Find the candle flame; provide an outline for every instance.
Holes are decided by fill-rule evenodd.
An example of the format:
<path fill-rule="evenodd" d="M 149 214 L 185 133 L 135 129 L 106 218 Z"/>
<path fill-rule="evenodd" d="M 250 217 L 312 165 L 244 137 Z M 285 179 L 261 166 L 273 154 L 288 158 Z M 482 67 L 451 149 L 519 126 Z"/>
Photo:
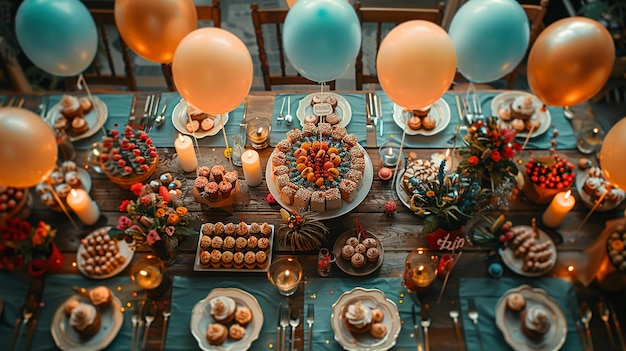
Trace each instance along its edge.
<path fill-rule="evenodd" d="M 564 198 L 564 199 L 568 199 L 571 195 L 571 190 L 569 190 L 565 193 Z"/>
<path fill-rule="evenodd" d="M 446 151 L 445 156 L 446 160 L 450 155 L 450 151 L 449 147 Z"/>
<path fill-rule="evenodd" d="M 391 147 L 389 147 L 388 150 L 387 154 L 390 156 L 393 156 L 393 151 Z"/>
<path fill-rule="evenodd" d="M 253 157 L 253 153 L 252 150 L 249 150 L 245 153 L 247 153 L 247 157 L 249 158 Z"/>
<path fill-rule="evenodd" d="M 180 142 L 184 142 L 184 139 L 182 134 L 180 132 L 178 135 L 178 138 Z"/>
<path fill-rule="evenodd" d="M 71 189 L 70 194 L 71 196 L 76 197 L 77 195 L 77 191 L 76 193 L 75 189 Z"/>
<path fill-rule="evenodd" d="M 570 272 L 574 271 L 574 267 L 575 266 L 571 265 L 567 267 L 567 270 Z"/>

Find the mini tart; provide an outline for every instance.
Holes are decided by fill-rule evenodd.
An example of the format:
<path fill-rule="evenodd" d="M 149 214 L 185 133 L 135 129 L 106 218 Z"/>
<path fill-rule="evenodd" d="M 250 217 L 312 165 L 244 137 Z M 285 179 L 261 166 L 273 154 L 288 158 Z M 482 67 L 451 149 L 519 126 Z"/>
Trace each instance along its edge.
<path fill-rule="evenodd" d="M 210 344 L 215 345 L 221 345 L 225 341 L 228 336 L 228 329 L 223 325 L 219 323 L 212 323 L 207 326 L 206 337 Z"/>
<path fill-rule="evenodd" d="M 422 126 L 422 120 L 418 117 L 413 116 L 407 121 L 408 127 L 413 130 L 417 130 L 421 128 Z"/>
<path fill-rule="evenodd" d="M 238 306 L 235 312 L 235 321 L 241 325 L 244 326 L 251 322 L 252 318 L 253 320 L 253 315 L 250 309 L 250 308 L 243 306 Z"/>
<path fill-rule="evenodd" d="M 387 334 L 387 330 L 386 326 L 382 323 L 373 323 L 369 331 L 372 336 L 373 337 L 379 339 L 383 338 Z"/>
<path fill-rule="evenodd" d="M 88 291 L 88 297 L 90 301 L 95 307 L 102 308 L 110 305 L 112 301 L 112 296 L 111 292 L 108 287 L 102 286 L 97 287 L 93 288 Z"/>
<path fill-rule="evenodd" d="M 526 301 L 524 297 L 520 294 L 518 293 L 512 293 L 507 297 L 507 301 L 506 302 L 509 309 L 514 312 L 518 312 L 522 311 L 525 307 L 526 305 Z"/>
<path fill-rule="evenodd" d="M 436 126 L 436 120 L 431 116 L 427 116 L 422 119 L 422 127 L 427 130 L 431 130 L 435 128 Z"/>
<path fill-rule="evenodd" d="M 244 327 L 238 324 L 232 324 L 229 328 L 229 334 L 230 338 L 234 340 L 238 340 L 242 339 L 245 335 L 246 332 Z"/>
<path fill-rule="evenodd" d="M 371 310 L 372 314 L 372 321 L 375 323 L 381 323 L 384 318 L 384 312 L 380 309 L 376 308 Z"/>

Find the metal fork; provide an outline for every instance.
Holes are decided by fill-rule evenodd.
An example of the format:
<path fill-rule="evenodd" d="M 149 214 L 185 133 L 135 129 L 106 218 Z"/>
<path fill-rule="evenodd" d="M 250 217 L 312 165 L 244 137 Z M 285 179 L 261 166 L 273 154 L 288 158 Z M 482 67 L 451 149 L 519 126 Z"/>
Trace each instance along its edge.
<path fill-rule="evenodd" d="M 314 323 L 314 305 L 312 304 L 308 304 L 307 316 L 308 332 L 308 348 L 306 348 L 310 351 L 312 350 L 312 327 Z"/>
<path fill-rule="evenodd" d="M 283 311 L 282 311 L 280 324 L 282 329 L 281 332 L 281 341 L 280 343 L 281 347 L 281 351 L 284 351 L 286 348 L 286 332 L 287 328 L 289 325 L 289 313 L 288 306 L 285 306 Z"/>
<path fill-rule="evenodd" d="M 459 350 L 463 350 L 465 349 L 460 329 L 458 320 L 459 314 L 459 310 L 457 305 L 455 301 L 451 299 L 449 310 L 449 316 L 452 320 L 454 325 L 456 337 L 459 345 Z"/>
<path fill-rule="evenodd" d="M 155 302 L 153 301 L 149 304 L 147 313 L 145 315 L 145 326 L 143 338 L 141 346 L 141 350 L 144 350 L 146 346 L 148 334 L 149 334 L 149 329 L 151 325 L 155 318 L 156 312 L 155 306 Z"/>
<path fill-rule="evenodd" d="M 474 299 L 469 299 L 468 304 L 469 302 L 469 310 L 468 315 L 469 317 L 473 322 L 475 326 L 476 332 L 479 348 L 482 351 L 483 349 L 482 341 L 478 322 L 479 314 L 477 310 L 476 309 Z"/>
<path fill-rule="evenodd" d="M 425 351 L 430 351 L 429 344 L 429 337 L 428 330 L 431 324 L 431 321 L 429 313 L 429 304 L 425 304 L 422 306 L 421 319 L 420 324 L 422 327 L 424 335 L 424 347 Z"/>
<path fill-rule="evenodd" d="M 132 328 L 131 345 L 131 350 L 135 350 L 136 349 L 136 345 L 139 339 L 138 335 L 139 335 L 140 330 L 141 326 L 140 327 L 141 317 L 141 312 L 143 308 L 145 301 L 141 301 L 138 305 L 135 306 L 135 309 L 131 318 L 132 325 L 133 329 Z"/>
<path fill-rule="evenodd" d="M 298 308 L 296 307 L 292 307 L 291 310 L 291 314 L 289 322 L 290 327 L 291 327 L 290 345 L 290 350 L 293 351 L 295 350 L 295 342 L 296 330 L 300 323 L 300 312 Z"/>
<path fill-rule="evenodd" d="M 171 315 L 171 305 L 169 301 L 168 301 L 164 303 L 164 308 L 162 313 L 163 319 L 163 328 L 162 332 L 161 341 L 162 350 L 165 350 L 166 335 L 167 331 L 168 324 L 169 318 Z"/>
<path fill-rule="evenodd" d="M 25 303 L 22 309 L 22 318 L 18 317 L 15 324 L 11 347 L 10 350 L 14 350 L 19 343 L 19 341 L 23 332 L 24 327 L 28 324 L 30 320 L 33 315 L 32 311 L 28 307 L 26 303 Z"/>

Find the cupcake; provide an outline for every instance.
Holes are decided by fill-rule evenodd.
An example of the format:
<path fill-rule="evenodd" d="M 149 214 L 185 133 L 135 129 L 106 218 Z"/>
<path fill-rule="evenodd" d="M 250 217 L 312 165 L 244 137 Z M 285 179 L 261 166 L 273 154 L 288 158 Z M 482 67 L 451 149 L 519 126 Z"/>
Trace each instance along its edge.
<path fill-rule="evenodd" d="M 216 165 L 211 168 L 211 174 L 213 177 L 214 181 L 218 183 L 222 181 L 223 180 L 223 176 L 225 172 L 225 170 L 223 166 L 219 165 Z"/>
<path fill-rule="evenodd" d="M 230 251 L 226 251 L 222 253 L 222 258 L 221 256 L 222 262 L 222 266 L 225 268 L 231 268 L 233 265 L 234 254 Z"/>
<path fill-rule="evenodd" d="M 381 309 L 377 308 L 371 310 L 372 314 L 372 321 L 375 323 L 383 322 L 382 321 L 384 318 L 384 313 Z"/>
<path fill-rule="evenodd" d="M 211 251 L 210 258 L 210 263 L 213 268 L 219 268 L 221 265 L 221 258 L 222 254 L 220 250 L 216 249 L 214 249 Z"/>
<path fill-rule="evenodd" d="M 360 300 L 352 304 L 350 304 L 346 310 L 343 316 L 344 323 L 346 327 L 350 332 L 358 334 L 366 333 L 370 330 L 372 323 L 372 316 L 371 309 L 366 306 L 362 305 Z"/>
<path fill-rule="evenodd" d="M 197 170 L 197 173 L 199 177 L 209 178 L 211 173 L 211 169 L 208 167 L 204 166 L 200 166 Z"/>
<path fill-rule="evenodd" d="M 65 182 L 71 186 L 73 188 L 77 188 L 81 186 L 81 180 L 77 171 L 68 171 L 65 175 Z"/>
<path fill-rule="evenodd" d="M 236 230 L 236 226 L 231 222 L 226 224 L 224 230 L 224 234 L 227 235 L 231 236 L 235 235 Z"/>
<path fill-rule="evenodd" d="M 526 303 L 525 299 L 521 294 L 517 293 L 512 293 L 507 297 L 507 301 L 506 302 L 509 309 L 514 312 L 519 312 L 525 308 Z"/>
<path fill-rule="evenodd" d="M 254 250 L 257 248 L 258 244 L 258 238 L 254 236 L 250 236 L 247 240 L 247 248 L 250 250 Z"/>
<path fill-rule="evenodd" d="M 224 325 L 217 323 L 211 323 L 207 325 L 206 337 L 207 341 L 212 345 L 221 345 L 225 341 L 228 336 L 228 329 Z"/>
<path fill-rule="evenodd" d="M 238 306 L 235 313 L 235 321 L 239 324 L 243 326 L 244 326 L 250 323 L 253 318 L 253 316 L 252 312 L 249 307 L 242 306 Z"/>
<path fill-rule="evenodd" d="M 219 187 L 217 183 L 213 182 L 208 182 L 205 186 L 203 190 L 203 191 L 209 199 L 217 199 L 219 195 Z"/>
<path fill-rule="evenodd" d="M 367 249 L 365 256 L 366 256 L 368 261 L 370 262 L 374 262 L 378 261 L 379 255 L 379 251 L 376 247 L 372 247 L 372 248 Z"/>
<path fill-rule="evenodd" d="M 213 234 L 214 224 L 212 223 L 204 223 L 202 227 L 202 234 L 208 236 L 212 235 Z"/>
<path fill-rule="evenodd" d="M 101 325 L 101 314 L 92 304 L 81 303 L 72 309 L 69 319 L 69 325 L 73 327 L 78 334 L 82 337 L 91 338 L 99 332 Z"/>
<path fill-rule="evenodd" d="M 64 311 L 67 316 L 70 316 L 72 312 L 72 310 L 80 304 L 80 301 L 76 299 L 72 299 L 72 300 L 67 301 L 65 305 L 64 306 Z"/>
<path fill-rule="evenodd" d="M 535 108 L 533 105 L 532 97 L 528 95 L 522 95 L 524 96 L 519 96 L 514 99 L 510 104 L 510 113 L 511 117 L 526 120 L 531 118 L 535 112 Z"/>
<path fill-rule="evenodd" d="M 542 305 L 536 305 L 523 311 L 520 317 L 521 325 L 523 333 L 533 339 L 541 339 L 549 330 L 551 326 L 550 313 Z"/>
<path fill-rule="evenodd" d="M 222 249 L 223 244 L 223 240 L 222 238 L 218 236 L 214 236 L 211 241 L 211 248 L 216 249 Z"/>
<path fill-rule="evenodd" d="M 355 237 L 351 237 L 346 240 L 346 245 L 349 245 L 355 247 L 359 244 L 359 240 Z"/>
<path fill-rule="evenodd" d="M 354 254 L 354 247 L 348 244 L 347 244 L 345 245 L 344 245 L 341 251 L 342 257 L 343 258 L 349 261 Z"/>
<path fill-rule="evenodd" d="M 371 238 L 367 238 L 363 240 L 362 243 L 367 249 L 377 247 L 377 242 L 375 239 Z"/>
<path fill-rule="evenodd" d="M 203 266 L 208 266 L 210 265 L 211 257 L 211 253 L 208 251 L 202 251 L 201 255 L 200 256 L 200 264 Z"/>
<path fill-rule="evenodd" d="M 255 253 L 251 251 L 247 251 L 244 256 L 244 263 L 245 267 L 249 269 L 253 269 L 255 268 L 257 263 L 256 260 L 256 255 Z"/>
<path fill-rule="evenodd" d="M 204 192 L 206 187 L 209 182 L 208 178 L 207 178 L 203 176 L 198 176 L 194 181 L 194 185 L 198 191 L 199 192 L 201 193 Z"/>
<path fill-rule="evenodd" d="M 256 253 L 256 261 L 258 268 L 263 269 L 267 267 L 268 263 L 267 254 L 263 251 L 259 251 L 257 252 Z"/>
<path fill-rule="evenodd" d="M 224 174 L 223 179 L 231 184 L 233 187 L 234 188 L 238 179 L 238 175 L 237 172 L 233 171 L 229 171 Z"/>
<path fill-rule="evenodd" d="M 244 221 L 240 222 L 236 228 L 236 235 L 239 236 L 247 236 L 249 232 L 248 226 Z"/>
<path fill-rule="evenodd" d="M 383 338 L 387 334 L 387 330 L 386 326 L 382 323 L 373 323 L 370 329 L 370 335 L 375 338 L 379 339 Z"/>
<path fill-rule="evenodd" d="M 272 228 L 268 223 L 264 222 L 261 226 L 260 232 L 264 237 L 268 237 L 270 236 L 272 232 Z"/>
<path fill-rule="evenodd" d="M 224 238 L 222 249 L 229 251 L 233 251 L 235 247 L 236 242 L 235 238 L 231 236 L 228 236 Z"/>
<path fill-rule="evenodd" d="M 213 233 L 220 236 L 224 234 L 225 227 L 224 223 L 220 222 L 216 222 L 213 229 Z"/>
<path fill-rule="evenodd" d="M 234 340 L 239 340 L 243 338 L 245 336 L 245 332 L 246 332 L 244 327 L 238 324 L 232 324 L 229 328 L 229 337 Z"/>
<path fill-rule="evenodd" d="M 225 324 L 230 322 L 235 318 L 236 304 L 232 298 L 224 296 L 219 296 L 210 300 L 210 313 L 216 322 Z"/>
<path fill-rule="evenodd" d="M 363 254 L 359 253 L 354 253 L 350 259 L 351 265 L 356 268 L 359 268 L 364 266 L 366 262 L 366 260 Z"/>
<path fill-rule="evenodd" d="M 270 246 L 270 242 L 268 238 L 263 237 L 259 239 L 258 238 L 258 242 L 257 246 L 259 250 L 265 251 L 269 250 Z"/>
<path fill-rule="evenodd" d="M 212 240 L 211 237 L 207 236 L 203 236 L 200 241 L 200 247 L 203 249 L 207 249 L 211 247 Z M 215 237 L 218 238 L 220 237 Z"/>
<path fill-rule="evenodd" d="M 229 197 L 231 194 L 233 189 L 233 185 L 230 183 L 226 181 L 221 181 L 218 186 L 219 186 L 219 191 L 221 195 L 225 198 Z"/>
<path fill-rule="evenodd" d="M 254 222 L 250 224 L 249 231 L 250 234 L 255 235 L 259 233 L 261 229 L 259 224 L 255 222 Z"/>
<path fill-rule="evenodd" d="M 98 286 L 88 290 L 88 297 L 91 303 L 96 307 L 101 308 L 106 307 L 110 305 L 112 301 L 112 294 L 108 287 L 102 286 Z"/>
<path fill-rule="evenodd" d="M 61 99 L 59 103 L 61 107 L 60 111 L 63 116 L 69 121 L 71 121 L 75 118 L 83 118 L 84 112 L 80 104 L 79 99 L 75 97 L 70 95 L 64 94 Z"/>
<path fill-rule="evenodd" d="M 240 269 L 244 267 L 244 254 L 241 252 L 235 252 L 233 258 L 233 265 L 235 268 Z"/>
<path fill-rule="evenodd" d="M 364 244 L 361 243 L 355 246 L 355 253 L 366 254 L 364 253 L 368 250 L 367 249 Z"/>

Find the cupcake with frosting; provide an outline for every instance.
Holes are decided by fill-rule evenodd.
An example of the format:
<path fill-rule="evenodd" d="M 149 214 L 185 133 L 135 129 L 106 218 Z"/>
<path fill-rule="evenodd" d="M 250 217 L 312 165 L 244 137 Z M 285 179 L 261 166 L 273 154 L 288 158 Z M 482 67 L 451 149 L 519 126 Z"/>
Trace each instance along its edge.
<path fill-rule="evenodd" d="M 89 338 L 92 337 L 98 333 L 101 327 L 101 314 L 93 305 L 85 303 L 81 303 L 70 310 L 69 323 L 81 337 Z"/>
<path fill-rule="evenodd" d="M 522 95 L 524 96 L 519 96 L 514 99 L 510 104 L 510 114 L 512 118 L 516 118 L 524 120 L 530 119 L 534 115 L 535 111 L 535 107 L 533 106 L 533 102 L 532 97 L 527 95 Z"/>
<path fill-rule="evenodd" d="M 372 323 L 372 313 L 370 308 L 362 305 L 361 301 L 358 301 L 353 304 L 350 304 L 346 310 L 343 317 L 344 323 L 346 327 L 350 332 L 358 334 L 366 333 L 370 330 Z"/>
<path fill-rule="evenodd" d="M 231 298 L 226 296 L 219 296 L 210 300 L 210 312 L 215 321 L 224 324 L 229 323 L 235 318 L 236 305 L 235 301 Z"/>

